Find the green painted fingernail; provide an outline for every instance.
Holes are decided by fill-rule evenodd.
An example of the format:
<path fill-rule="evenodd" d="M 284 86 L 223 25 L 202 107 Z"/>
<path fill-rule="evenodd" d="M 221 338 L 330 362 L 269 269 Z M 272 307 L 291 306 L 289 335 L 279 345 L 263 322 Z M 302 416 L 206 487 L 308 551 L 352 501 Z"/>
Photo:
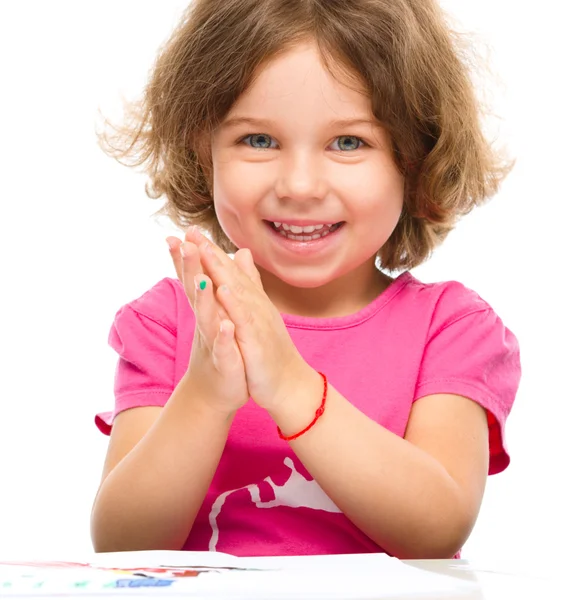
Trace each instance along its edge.
<path fill-rule="evenodd" d="M 202 280 L 199 285 L 200 289 L 200 290 L 204 290 L 206 287 L 207 286 L 207 282 L 204 280 Z"/>

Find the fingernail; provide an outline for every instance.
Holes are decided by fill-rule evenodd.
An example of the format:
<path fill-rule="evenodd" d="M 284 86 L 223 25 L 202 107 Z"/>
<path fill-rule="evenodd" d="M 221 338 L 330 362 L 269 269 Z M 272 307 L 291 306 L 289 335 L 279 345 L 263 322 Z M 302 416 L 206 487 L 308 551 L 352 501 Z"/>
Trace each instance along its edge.
<path fill-rule="evenodd" d="M 185 244 L 183 242 L 180 246 L 180 252 L 182 257 L 186 257 L 187 253 L 186 252 Z"/>
<path fill-rule="evenodd" d="M 168 246 L 170 251 L 172 251 L 172 249 L 170 241 L 168 239 L 164 240 L 166 241 L 167 245 Z"/>
<path fill-rule="evenodd" d="M 207 286 L 207 282 L 204 280 L 202 280 L 199 285 L 200 290 L 204 290 L 206 287 Z"/>
<path fill-rule="evenodd" d="M 228 337 L 231 331 L 230 329 L 225 327 L 223 322 L 221 322 L 219 326 L 219 330 L 221 334 Z"/>

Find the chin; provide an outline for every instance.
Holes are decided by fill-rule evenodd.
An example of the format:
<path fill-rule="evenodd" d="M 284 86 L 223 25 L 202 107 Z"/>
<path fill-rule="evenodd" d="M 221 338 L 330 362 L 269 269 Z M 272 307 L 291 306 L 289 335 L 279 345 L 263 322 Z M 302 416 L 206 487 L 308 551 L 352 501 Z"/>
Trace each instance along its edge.
<path fill-rule="evenodd" d="M 335 280 L 337 277 L 331 275 L 326 272 L 321 275 L 316 275 L 310 272 L 302 275 L 294 273 L 291 274 L 278 271 L 269 271 L 269 273 L 287 285 L 295 288 L 306 289 L 312 289 L 319 288 Z"/>

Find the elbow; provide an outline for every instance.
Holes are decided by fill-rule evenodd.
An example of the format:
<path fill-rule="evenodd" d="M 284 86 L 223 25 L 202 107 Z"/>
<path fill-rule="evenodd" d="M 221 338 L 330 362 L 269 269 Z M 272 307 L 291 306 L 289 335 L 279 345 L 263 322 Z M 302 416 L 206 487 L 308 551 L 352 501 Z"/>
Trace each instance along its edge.
<path fill-rule="evenodd" d="M 418 549 L 419 555 L 414 558 L 429 559 L 452 559 L 459 553 L 467 540 L 473 527 L 473 522 L 450 516 L 445 523 L 432 530 L 429 535 L 424 535 Z"/>
<path fill-rule="evenodd" d="M 93 535 L 92 541 L 93 549 L 95 553 L 119 552 L 126 551 L 130 550 L 129 549 L 123 548 L 119 548 L 112 545 L 105 540 L 96 539 Z M 130 549 L 131 551 L 135 549 Z"/>
<path fill-rule="evenodd" d="M 394 549 L 390 545 L 381 545 L 387 553 L 401 560 L 419 560 L 442 559 L 452 559 L 459 553 L 468 536 L 460 532 L 451 533 L 447 531 L 431 531 L 423 531 L 405 539 L 403 543 Z"/>
<path fill-rule="evenodd" d="M 91 539 L 93 548 L 95 553 L 121 552 L 126 552 L 152 550 L 182 550 L 182 543 L 176 540 L 170 541 L 162 536 L 143 535 L 141 531 L 127 531 L 113 526 L 109 523 L 98 522 L 94 517 L 91 521 Z"/>
<path fill-rule="evenodd" d="M 431 510 L 425 519 L 411 527 L 399 541 L 399 545 L 393 548 L 391 544 L 380 544 L 388 553 L 402 560 L 452 559 L 458 554 L 469 537 L 476 521 L 477 513 L 473 515 L 471 511 L 459 510 L 456 505 L 452 506 L 440 511 Z"/>
<path fill-rule="evenodd" d="M 119 540 L 114 535 L 110 535 L 106 526 L 106 520 L 102 519 L 100 515 L 93 509 L 90 522 L 90 530 L 92 545 L 95 553 L 130 551 L 138 548 L 128 547 L 125 539 L 125 544 L 119 544 Z"/>
<path fill-rule="evenodd" d="M 90 532 L 92 544 L 95 553 L 122 552 L 153 550 L 181 551 L 186 540 L 182 535 L 171 535 L 164 526 L 160 529 L 151 526 L 146 526 L 140 519 L 132 520 L 127 523 L 127 519 L 117 518 L 113 512 L 104 510 L 102 506 L 95 503 L 90 520 Z"/>
<path fill-rule="evenodd" d="M 463 543 L 453 539 L 445 541 L 425 539 L 404 549 L 397 557 L 402 560 L 426 560 L 453 559 L 461 550 Z"/>
<path fill-rule="evenodd" d="M 97 553 L 132 551 L 144 549 L 135 547 L 134 543 L 129 536 L 120 534 L 122 527 L 115 526 L 110 514 L 104 508 L 102 498 L 100 502 L 97 495 L 92 511 L 90 519 L 90 532 L 93 549 Z"/>
<path fill-rule="evenodd" d="M 408 548 L 412 554 L 405 559 L 452 559 L 459 553 L 469 537 L 476 522 L 480 506 L 479 502 L 474 502 L 455 484 L 450 495 L 438 498 L 438 502 L 429 504 L 425 517 L 421 522 L 420 531 L 415 530 L 412 548 Z"/>
<path fill-rule="evenodd" d="M 178 551 L 182 550 L 182 544 L 178 543 L 168 543 L 165 541 L 160 542 L 149 539 L 141 539 L 123 535 L 119 532 L 114 532 L 114 535 L 108 535 L 101 530 L 97 531 L 91 527 L 91 535 L 93 548 L 95 553 L 122 552 L 126 552 L 152 550 L 161 550 Z"/>

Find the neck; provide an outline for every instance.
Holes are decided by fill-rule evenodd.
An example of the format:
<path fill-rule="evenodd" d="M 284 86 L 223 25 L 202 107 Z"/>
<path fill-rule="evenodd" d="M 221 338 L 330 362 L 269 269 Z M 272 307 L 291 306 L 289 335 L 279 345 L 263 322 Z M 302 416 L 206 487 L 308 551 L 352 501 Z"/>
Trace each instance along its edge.
<path fill-rule="evenodd" d="M 347 316 L 356 313 L 376 298 L 389 286 L 393 279 L 377 269 L 373 262 L 341 277 L 316 288 L 301 288 L 290 285 L 267 271 L 258 267 L 265 292 L 276 307 L 281 313 L 316 318 L 326 318 Z"/>

